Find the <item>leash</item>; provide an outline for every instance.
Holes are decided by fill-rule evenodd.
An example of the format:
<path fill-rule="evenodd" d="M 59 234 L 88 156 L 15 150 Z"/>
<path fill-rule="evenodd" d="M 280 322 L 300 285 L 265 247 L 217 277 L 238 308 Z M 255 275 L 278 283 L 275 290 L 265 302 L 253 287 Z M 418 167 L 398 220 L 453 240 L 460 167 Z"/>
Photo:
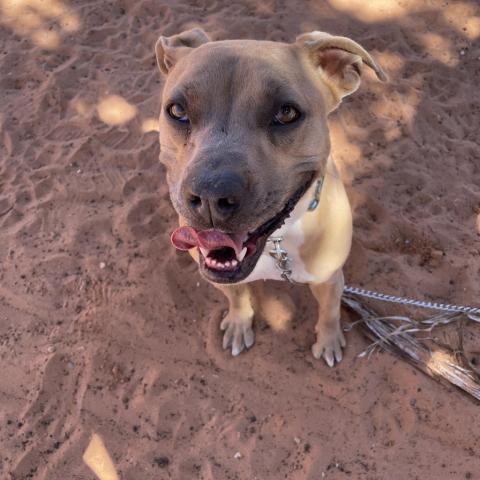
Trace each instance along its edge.
<path fill-rule="evenodd" d="M 467 306 L 444 304 L 435 302 L 425 301 L 389 295 L 373 291 L 367 290 L 358 287 L 344 286 L 344 292 L 363 297 L 387 302 L 418 307 L 420 308 L 440 311 L 460 313 L 471 314 L 480 314 L 480 308 Z"/>
<path fill-rule="evenodd" d="M 469 315 L 480 314 L 480 308 L 476 307 L 446 304 L 414 299 L 391 295 L 346 285 L 343 291 L 350 294 L 381 301 L 439 311 L 459 313 L 463 313 Z M 282 246 L 283 237 L 279 236 L 272 236 L 266 242 L 273 244 L 273 248 L 268 253 L 274 258 L 277 267 L 281 272 L 281 278 L 291 283 L 299 284 L 299 282 L 295 282 L 292 277 L 293 272 L 290 259 L 287 252 Z M 319 179 L 316 184 L 314 196 L 308 207 L 308 211 L 313 211 L 318 207 L 323 183 L 323 179 Z"/>

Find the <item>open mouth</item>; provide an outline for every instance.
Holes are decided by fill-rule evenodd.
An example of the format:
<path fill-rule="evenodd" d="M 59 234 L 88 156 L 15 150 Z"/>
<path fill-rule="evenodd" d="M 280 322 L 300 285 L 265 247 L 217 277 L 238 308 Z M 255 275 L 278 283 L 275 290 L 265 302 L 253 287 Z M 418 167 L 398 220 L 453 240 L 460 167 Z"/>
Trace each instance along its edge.
<path fill-rule="evenodd" d="M 264 249 L 266 243 L 269 236 L 283 225 L 292 212 L 298 202 L 311 185 L 315 174 L 312 174 L 309 180 L 299 188 L 287 202 L 281 211 L 250 233 L 226 233 L 214 229 L 199 231 L 190 226 L 179 227 L 172 233 L 171 238 L 172 243 L 177 249 L 186 250 L 197 247 L 200 255 L 200 269 L 203 275 L 211 281 L 218 283 L 235 283 L 243 280 L 251 273 Z"/>

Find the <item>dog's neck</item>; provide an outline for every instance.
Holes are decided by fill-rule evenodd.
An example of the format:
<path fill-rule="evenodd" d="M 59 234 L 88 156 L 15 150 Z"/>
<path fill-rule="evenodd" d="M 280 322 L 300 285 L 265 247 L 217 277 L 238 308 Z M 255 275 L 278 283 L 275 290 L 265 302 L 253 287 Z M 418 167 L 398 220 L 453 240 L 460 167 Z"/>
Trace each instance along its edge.
<path fill-rule="evenodd" d="M 328 159 L 324 176 L 320 176 L 315 179 L 300 200 L 290 216 L 282 227 L 276 230 L 268 239 L 267 243 L 271 248 L 267 248 L 268 253 L 275 261 L 277 267 L 281 272 L 281 277 L 285 280 L 294 283 L 296 283 L 292 278 L 293 269 L 294 267 L 287 251 L 282 244 L 283 240 L 289 229 L 305 215 L 316 210 L 320 202 L 325 175 L 330 175 L 339 178 L 338 172 L 331 156 Z"/>
<path fill-rule="evenodd" d="M 276 236 L 283 230 L 286 225 L 290 225 L 296 222 L 307 213 L 315 210 L 319 204 L 322 191 L 322 187 L 325 175 L 330 175 L 338 178 L 339 176 L 337 169 L 331 156 L 328 157 L 324 175 L 320 175 L 316 177 L 310 186 L 301 198 L 295 207 L 290 216 L 282 227 L 275 231 L 271 236 Z"/>

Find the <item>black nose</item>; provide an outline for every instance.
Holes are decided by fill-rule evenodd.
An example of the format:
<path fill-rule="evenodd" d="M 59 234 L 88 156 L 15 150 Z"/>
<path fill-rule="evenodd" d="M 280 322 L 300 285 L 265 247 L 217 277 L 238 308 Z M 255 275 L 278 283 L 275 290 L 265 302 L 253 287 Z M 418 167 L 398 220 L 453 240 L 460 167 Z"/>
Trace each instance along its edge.
<path fill-rule="evenodd" d="M 184 183 L 184 195 L 187 206 L 192 213 L 200 220 L 214 226 L 231 218 L 240 208 L 246 192 L 246 183 L 240 175 L 234 172 L 228 171 L 196 175 Z"/>

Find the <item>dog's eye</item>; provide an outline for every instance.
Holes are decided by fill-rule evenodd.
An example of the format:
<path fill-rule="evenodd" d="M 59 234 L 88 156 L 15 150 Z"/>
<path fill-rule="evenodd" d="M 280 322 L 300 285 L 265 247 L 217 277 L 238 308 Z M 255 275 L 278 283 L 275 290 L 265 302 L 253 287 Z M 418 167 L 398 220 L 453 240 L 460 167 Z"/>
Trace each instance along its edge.
<path fill-rule="evenodd" d="M 189 119 L 187 113 L 185 109 L 181 104 L 177 103 L 174 103 L 168 107 L 167 111 L 170 117 L 180 122 L 185 123 L 189 123 Z"/>
<path fill-rule="evenodd" d="M 277 112 L 274 117 L 273 122 L 274 125 L 284 125 L 292 123 L 298 120 L 301 115 L 299 111 L 294 107 L 290 105 L 282 105 Z"/>

